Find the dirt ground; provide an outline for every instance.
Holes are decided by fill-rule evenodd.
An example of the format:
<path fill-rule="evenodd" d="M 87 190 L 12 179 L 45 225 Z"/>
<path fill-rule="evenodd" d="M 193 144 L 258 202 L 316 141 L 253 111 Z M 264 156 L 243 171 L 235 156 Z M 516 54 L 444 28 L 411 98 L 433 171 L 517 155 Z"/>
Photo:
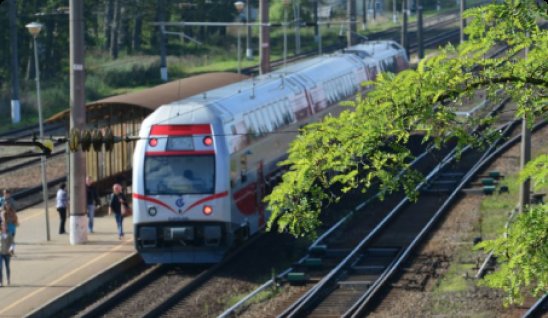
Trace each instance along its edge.
<path fill-rule="evenodd" d="M 529 299 L 524 306 L 512 306 L 508 308 L 502 307 L 503 292 L 477 286 L 474 276 L 485 256 L 482 252 L 463 253 L 463 249 L 471 250 L 474 238 L 479 236 L 480 215 L 479 210 L 484 195 L 472 194 L 465 194 L 462 198 L 449 212 L 429 241 L 424 244 L 418 252 L 416 258 L 404 272 L 385 297 L 379 303 L 376 309 L 367 316 L 372 317 L 521 317 L 528 308 L 533 299 Z M 520 145 L 516 144 L 485 171 L 498 170 L 504 175 L 516 174 L 519 170 L 519 163 Z M 465 278 L 466 285 L 458 291 L 440 290 L 439 285 L 451 268 L 457 269 L 455 274 Z M 548 127 L 535 134 L 532 141 L 533 157 L 538 154 L 535 149 L 546 149 L 548 137 Z"/>

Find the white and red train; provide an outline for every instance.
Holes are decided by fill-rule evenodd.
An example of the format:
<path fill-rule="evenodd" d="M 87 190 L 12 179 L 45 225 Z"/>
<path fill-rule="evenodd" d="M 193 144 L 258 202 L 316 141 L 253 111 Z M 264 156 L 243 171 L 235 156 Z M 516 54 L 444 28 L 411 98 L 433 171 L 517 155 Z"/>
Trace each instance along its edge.
<path fill-rule="evenodd" d="M 354 46 L 344 51 L 299 62 L 260 77 L 239 82 L 163 106 L 147 117 L 142 124 L 134 154 L 133 179 L 134 232 L 136 249 L 147 263 L 212 263 L 220 261 L 235 241 L 244 239 L 263 228 L 268 217 L 262 199 L 282 173 L 276 163 L 285 158 L 289 143 L 296 137 L 299 128 L 328 114 L 338 114 L 341 110 L 338 102 L 355 94 L 363 81 L 373 79 L 377 73 L 385 71 L 398 72 L 408 67 L 408 60 L 404 50 L 395 42 L 382 41 Z"/>

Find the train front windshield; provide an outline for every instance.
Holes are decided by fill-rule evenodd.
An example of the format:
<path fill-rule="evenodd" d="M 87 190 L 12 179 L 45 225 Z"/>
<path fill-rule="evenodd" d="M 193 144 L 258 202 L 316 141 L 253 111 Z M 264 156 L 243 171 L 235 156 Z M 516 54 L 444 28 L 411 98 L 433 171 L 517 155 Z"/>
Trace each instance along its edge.
<path fill-rule="evenodd" d="M 144 173 L 145 191 L 147 195 L 172 195 L 195 194 L 214 194 L 215 164 L 214 155 L 202 156 L 183 155 L 185 156 L 147 156 L 145 159 L 145 169 Z"/>

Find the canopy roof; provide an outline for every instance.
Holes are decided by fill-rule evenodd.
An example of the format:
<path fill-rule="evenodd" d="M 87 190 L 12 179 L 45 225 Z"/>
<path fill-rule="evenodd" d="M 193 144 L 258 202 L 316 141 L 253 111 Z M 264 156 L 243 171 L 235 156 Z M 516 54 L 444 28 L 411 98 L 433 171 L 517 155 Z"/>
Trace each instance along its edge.
<path fill-rule="evenodd" d="M 216 88 L 246 79 L 248 77 L 240 74 L 225 72 L 217 72 L 198 75 L 174 81 L 149 88 L 125 94 L 108 97 L 94 102 L 86 104 L 86 113 L 96 116 L 104 117 L 101 110 L 108 109 L 113 106 L 127 106 L 147 109 L 151 112 L 161 106 Z M 68 117 L 71 110 L 67 109 L 50 117 L 47 121 L 49 122 L 61 120 L 69 118 Z M 88 122 L 94 118 L 87 118 Z"/>

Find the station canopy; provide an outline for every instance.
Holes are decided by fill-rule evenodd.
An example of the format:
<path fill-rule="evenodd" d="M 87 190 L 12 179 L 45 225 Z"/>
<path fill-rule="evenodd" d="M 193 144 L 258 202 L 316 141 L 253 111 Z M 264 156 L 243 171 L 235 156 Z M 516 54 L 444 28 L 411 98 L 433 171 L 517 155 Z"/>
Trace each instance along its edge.
<path fill-rule="evenodd" d="M 192 96 L 220 87 L 246 79 L 247 76 L 239 74 L 227 72 L 210 73 L 202 74 L 170 82 L 149 88 L 120 95 L 112 96 L 86 104 L 86 121 L 91 122 L 109 115 L 113 109 L 118 108 L 128 112 L 128 106 L 136 110 L 144 111 L 150 113 L 161 106 L 167 104 Z M 70 112 L 70 108 L 50 117 L 46 122 L 54 122 L 68 119 Z"/>

